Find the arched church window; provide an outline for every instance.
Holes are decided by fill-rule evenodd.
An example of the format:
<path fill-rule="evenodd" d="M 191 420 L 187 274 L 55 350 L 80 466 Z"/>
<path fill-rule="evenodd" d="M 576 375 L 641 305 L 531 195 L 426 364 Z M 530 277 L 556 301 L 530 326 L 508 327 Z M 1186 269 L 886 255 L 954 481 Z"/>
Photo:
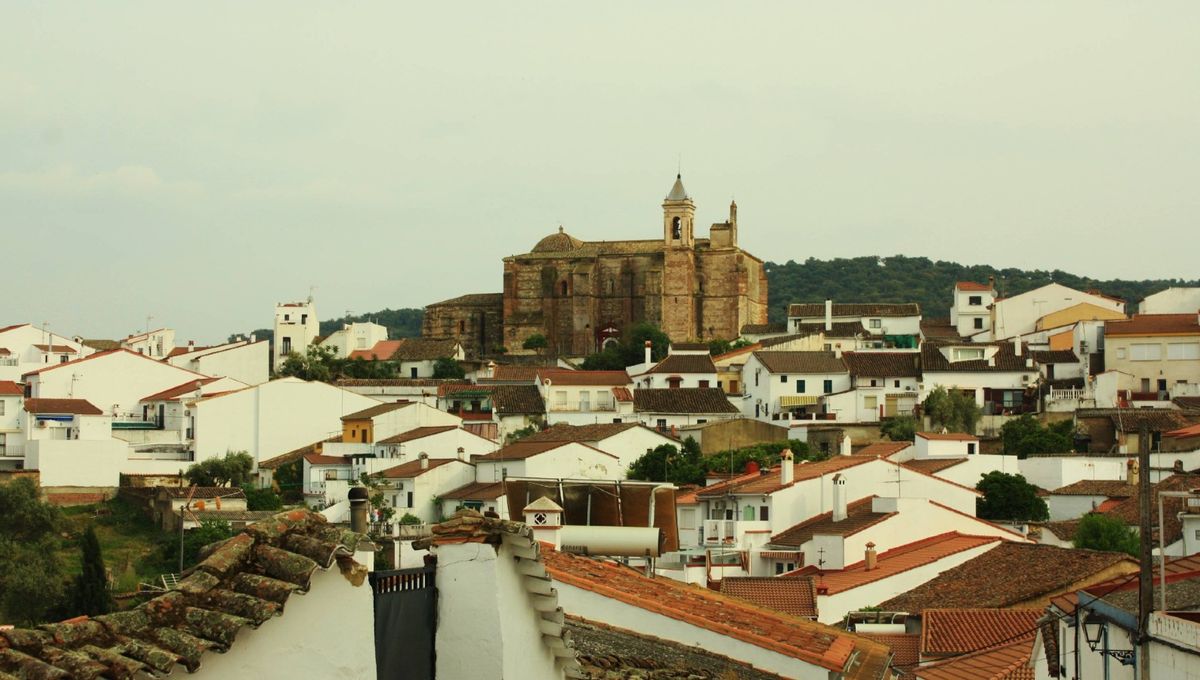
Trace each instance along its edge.
<path fill-rule="evenodd" d="M 614 294 L 615 290 L 615 282 L 613 277 L 609 277 L 607 284 L 607 291 L 609 295 Z"/>
<path fill-rule="evenodd" d="M 672 238 L 677 240 L 681 238 L 681 218 L 677 216 L 672 219 Z"/>
<path fill-rule="evenodd" d="M 565 280 L 560 283 L 560 295 L 565 297 L 568 293 L 568 285 Z"/>

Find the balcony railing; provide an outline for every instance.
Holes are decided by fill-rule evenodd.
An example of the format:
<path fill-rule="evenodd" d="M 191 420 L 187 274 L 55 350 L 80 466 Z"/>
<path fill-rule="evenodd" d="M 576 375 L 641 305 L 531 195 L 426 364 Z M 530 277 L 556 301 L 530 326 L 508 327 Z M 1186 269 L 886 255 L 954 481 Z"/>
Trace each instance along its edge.
<path fill-rule="evenodd" d="M 770 526 L 768 521 L 748 520 L 734 520 L 710 519 L 704 520 L 703 533 L 705 545 L 734 544 L 739 542 L 746 531 L 756 531 L 769 530 Z"/>
<path fill-rule="evenodd" d="M 6 445 L 0 445 L 0 457 L 16 458 L 20 458 L 24 456 L 24 444 L 8 444 Z"/>

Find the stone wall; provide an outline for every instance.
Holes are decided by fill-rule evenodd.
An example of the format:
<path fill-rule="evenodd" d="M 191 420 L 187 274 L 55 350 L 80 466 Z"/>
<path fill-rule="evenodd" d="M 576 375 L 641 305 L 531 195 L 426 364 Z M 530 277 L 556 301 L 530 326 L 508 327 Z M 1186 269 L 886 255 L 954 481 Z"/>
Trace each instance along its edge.
<path fill-rule="evenodd" d="M 493 354 L 504 345 L 503 332 L 503 294 L 476 294 L 468 295 L 427 306 L 423 316 L 422 336 L 428 338 L 453 338 L 461 344 L 468 358 L 477 358 Z"/>

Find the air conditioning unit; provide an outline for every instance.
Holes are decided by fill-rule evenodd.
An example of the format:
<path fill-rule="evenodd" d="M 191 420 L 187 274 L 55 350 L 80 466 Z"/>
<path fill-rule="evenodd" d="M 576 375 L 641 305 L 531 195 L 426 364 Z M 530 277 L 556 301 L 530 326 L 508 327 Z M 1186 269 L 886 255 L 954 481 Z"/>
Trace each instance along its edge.
<path fill-rule="evenodd" d="M 915 388 L 912 386 L 906 386 L 905 388 L 905 392 L 906 391 L 912 392 L 910 391 L 915 391 Z"/>
<path fill-rule="evenodd" d="M 48 426 L 48 422 L 44 420 L 40 420 L 37 425 L 39 429 L 46 429 Z"/>

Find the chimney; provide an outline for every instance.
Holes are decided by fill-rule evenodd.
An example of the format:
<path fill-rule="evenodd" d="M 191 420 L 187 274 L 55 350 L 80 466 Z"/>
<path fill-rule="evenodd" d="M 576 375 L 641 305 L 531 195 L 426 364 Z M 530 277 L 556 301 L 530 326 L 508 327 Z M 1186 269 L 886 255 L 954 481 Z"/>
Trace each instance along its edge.
<path fill-rule="evenodd" d="M 195 350 L 195 341 L 193 340 L 189 340 L 187 346 L 187 352 L 191 352 Z"/>
<path fill-rule="evenodd" d="M 351 530 L 357 533 L 366 534 L 368 529 L 367 524 L 367 515 L 369 491 L 364 487 L 360 486 L 350 487 L 348 497 L 350 505 L 351 525 Z"/>
<path fill-rule="evenodd" d="M 644 363 L 648 365 L 652 362 L 652 343 L 650 340 L 646 340 L 644 347 Z"/>
<path fill-rule="evenodd" d="M 253 332 L 249 337 L 249 342 L 251 343 L 255 343 L 256 341 L 256 336 Z"/>
<path fill-rule="evenodd" d="M 794 479 L 794 457 L 790 449 L 784 449 L 781 453 L 781 484 L 786 485 L 790 485 Z"/>
<path fill-rule="evenodd" d="M 429 466 L 429 457 L 427 453 L 421 452 L 418 457 L 420 462 L 420 470 L 427 470 Z"/>
<path fill-rule="evenodd" d="M 877 553 L 875 547 L 875 543 L 871 542 L 866 543 L 864 565 L 866 571 L 874 570 L 877 565 Z"/>
<path fill-rule="evenodd" d="M 457 447 L 457 456 L 458 460 L 462 461 L 466 461 L 465 448 L 463 447 Z"/>
<path fill-rule="evenodd" d="M 1137 488 L 1139 481 L 1138 461 L 1134 458 L 1130 458 L 1127 463 L 1127 483 Z"/>
<path fill-rule="evenodd" d="M 995 292 L 995 277 L 996 276 L 992 275 L 988 277 L 988 284 L 989 290 L 994 296 Z"/>
<path fill-rule="evenodd" d="M 1016 356 L 1022 356 L 1022 344 L 1019 336 L 1015 336 L 1013 339 L 1013 351 Z"/>
<path fill-rule="evenodd" d="M 494 378 L 495 376 L 496 363 L 493 361 L 489 361 L 487 365 L 487 370 L 486 374 L 488 378 Z"/>
<path fill-rule="evenodd" d="M 847 510 L 846 488 L 845 490 L 846 478 L 839 473 L 834 475 L 832 482 L 832 495 L 833 499 L 832 518 L 835 523 L 846 519 L 848 515 Z"/>
<path fill-rule="evenodd" d="M 832 299 L 825 299 L 825 315 L 824 328 L 826 332 L 832 331 Z"/>

